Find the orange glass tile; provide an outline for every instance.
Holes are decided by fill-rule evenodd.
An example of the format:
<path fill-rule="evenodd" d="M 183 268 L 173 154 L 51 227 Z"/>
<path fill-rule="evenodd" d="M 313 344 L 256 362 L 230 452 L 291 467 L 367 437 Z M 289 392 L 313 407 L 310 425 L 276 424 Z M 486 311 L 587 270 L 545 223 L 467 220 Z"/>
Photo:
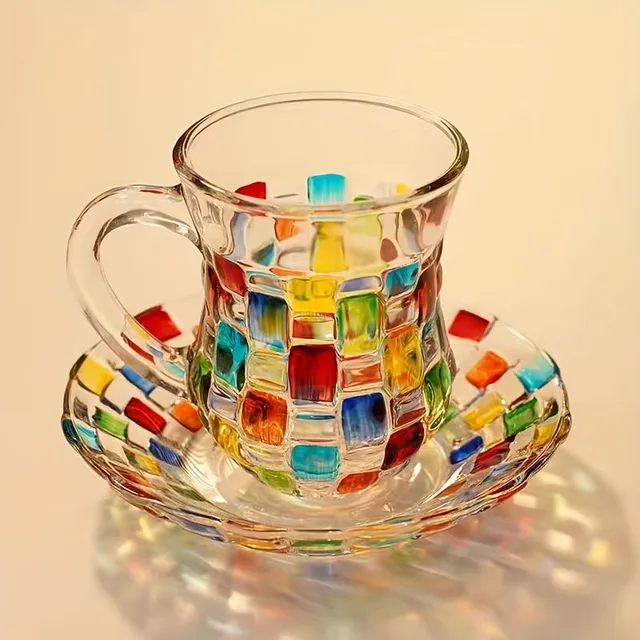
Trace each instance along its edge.
<path fill-rule="evenodd" d="M 372 362 L 364 360 L 361 358 L 353 358 L 355 359 L 343 361 L 340 374 L 341 386 L 344 389 L 354 389 L 380 383 L 382 379 L 381 365 L 379 361 Z"/>
<path fill-rule="evenodd" d="M 294 220 L 282 218 L 278 218 L 275 222 L 275 233 L 277 240 L 282 241 L 293 237 L 299 233 L 299 230 L 296 225 L 296 221 Z"/>
<path fill-rule="evenodd" d="M 284 398 L 267 393 L 252 390 L 247 393 L 242 404 L 241 415 L 242 425 L 246 435 L 252 440 L 272 445 L 281 445 L 284 440 L 287 418 L 287 403 Z"/>
<path fill-rule="evenodd" d="M 170 414 L 181 424 L 188 429 L 193 432 L 197 431 L 202 428 L 202 423 L 198 412 L 195 406 L 191 403 L 183 399 L 170 410 Z"/>
<path fill-rule="evenodd" d="M 499 355 L 491 351 L 487 351 L 483 355 L 469 370 L 466 375 L 467 380 L 478 389 L 483 389 L 495 382 L 508 370 L 509 366 L 507 362 Z"/>
<path fill-rule="evenodd" d="M 337 488 L 338 493 L 343 494 L 357 492 L 362 490 L 376 483 L 379 477 L 380 473 L 379 471 L 369 471 L 366 472 L 351 474 L 344 477 L 340 482 Z"/>

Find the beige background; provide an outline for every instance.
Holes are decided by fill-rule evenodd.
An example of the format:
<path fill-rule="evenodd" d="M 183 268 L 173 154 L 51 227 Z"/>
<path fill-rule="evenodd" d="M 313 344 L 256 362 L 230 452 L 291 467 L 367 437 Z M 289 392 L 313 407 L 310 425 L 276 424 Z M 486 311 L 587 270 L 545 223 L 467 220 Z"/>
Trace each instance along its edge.
<path fill-rule="evenodd" d="M 3 523 L 0 535 L 0 638 L 138 638 L 95 584 L 90 558 L 98 502 L 107 490 L 66 445 L 57 424 L 68 366 L 96 337 L 78 310 L 66 284 L 64 264 L 65 241 L 76 214 L 97 192 L 128 182 L 173 183 L 170 150 L 180 132 L 196 118 L 228 102 L 259 94 L 290 90 L 330 88 L 381 93 L 421 103 L 453 120 L 468 137 L 473 155 L 450 228 L 445 257 L 445 295 L 496 312 L 553 353 L 566 374 L 575 420 L 567 450 L 593 468 L 623 502 L 630 540 L 640 552 L 640 425 L 638 418 L 640 338 L 639 176 L 640 110 L 640 3 L 634 0 L 451 0 L 447 2 L 311 0 L 228 1 L 208 0 L 25 0 L 2 2 L 0 118 L 4 185 L 1 243 L 2 429 L 0 466 Z M 185 242 L 146 230 L 115 240 L 106 265 L 123 298 L 138 307 L 197 288 L 198 258 Z M 638 638 L 640 581 L 635 573 L 619 605 L 610 638 Z M 126 258 L 124 252 L 141 247 L 138 257 Z"/>

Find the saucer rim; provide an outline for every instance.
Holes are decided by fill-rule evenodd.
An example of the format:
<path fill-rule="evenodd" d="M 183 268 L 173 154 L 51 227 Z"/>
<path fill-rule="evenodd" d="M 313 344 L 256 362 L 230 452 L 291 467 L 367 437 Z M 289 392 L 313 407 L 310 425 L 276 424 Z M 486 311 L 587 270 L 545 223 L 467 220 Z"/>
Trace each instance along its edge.
<path fill-rule="evenodd" d="M 441 488 L 418 512 L 397 513 L 387 520 L 347 527 L 343 529 L 278 527 L 236 517 L 224 510 L 218 515 L 198 511 L 192 504 L 174 499 L 175 507 L 165 495 L 162 500 L 142 490 L 134 492 L 126 486 L 118 475 L 118 467 L 106 459 L 104 465 L 99 464 L 91 452 L 68 437 L 64 427 L 67 420 L 75 427 L 70 399 L 77 371 L 84 359 L 105 344 L 100 340 L 82 353 L 71 366 L 64 394 L 61 421 L 65 438 L 70 445 L 95 472 L 107 481 L 111 489 L 132 505 L 156 516 L 173 522 L 185 529 L 225 543 L 235 543 L 248 548 L 298 555 L 346 555 L 365 552 L 410 541 L 448 529 L 464 518 L 480 513 L 507 499 L 525 487 L 529 479 L 544 466 L 567 437 L 571 429 L 571 415 L 567 390 L 559 370 L 556 376 L 563 396 L 563 402 L 559 409 L 557 427 L 552 437 L 537 451 L 522 459 L 514 474 L 508 474 L 503 481 L 491 486 L 467 502 L 451 504 L 464 488 L 447 495 L 447 500 L 434 510 L 424 509 L 427 504 L 438 499 L 438 495 L 446 486 Z M 294 547 L 294 542 L 307 542 L 310 546 L 321 541 L 341 543 L 341 549 L 313 550 Z M 535 346 L 523 333 L 505 323 L 511 331 Z M 200 525 L 217 530 L 217 535 L 196 530 Z M 161 304 L 170 305 L 195 296 L 183 296 Z M 207 509 L 214 511 L 217 506 L 207 500 Z M 552 356 L 540 349 L 554 362 Z"/>

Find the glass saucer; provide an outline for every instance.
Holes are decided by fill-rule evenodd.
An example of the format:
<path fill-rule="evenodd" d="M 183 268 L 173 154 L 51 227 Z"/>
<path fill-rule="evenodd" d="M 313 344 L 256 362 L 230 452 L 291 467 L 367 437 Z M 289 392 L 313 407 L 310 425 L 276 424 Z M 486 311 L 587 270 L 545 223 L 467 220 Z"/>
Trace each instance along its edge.
<path fill-rule="evenodd" d="M 542 467 L 569 432 L 571 423 L 567 394 L 555 362 L 523 336 L 494 317 L 464 310 L 446 314 L 450 339 L 459 369 L 453 380 L 451 405 L 445 423 L 401 472 L 367 489 L 333 498 L 299 497 L 282 476 L 269 478 L 271 487 L 241 466 L 216 444 L 191 402 L 162 389 L 123 364 L 103 342 L 95 346 L 74 363 L 65 394 L 62 423 L 66 439 L 82 458 L 131 504 L 209 538 L 256 549 L 303 555 L 340 555 L 395 545 L 449 528 L 465 517 L 488 509 L 522 489 L 530 476 Z M 183 332 L 172 344 L 185 347 L 192 341 L 202 304 L 198 295 L 159 306 Z M 496 361 L 506 370 L 497 372 Z"/>

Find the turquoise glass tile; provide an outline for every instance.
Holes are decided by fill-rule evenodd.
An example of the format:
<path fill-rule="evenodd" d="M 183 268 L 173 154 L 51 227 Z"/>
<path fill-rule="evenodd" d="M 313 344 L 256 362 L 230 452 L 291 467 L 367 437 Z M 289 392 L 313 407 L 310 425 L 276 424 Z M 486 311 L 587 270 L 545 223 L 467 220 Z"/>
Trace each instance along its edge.
<path fill-rule="evenodd" d="M 307 184 L 308 200 L 310 204 L 317 204 L 317 205 L 338 203 L 344 201 L 346 181 L 345 176 L 338 174 L 321 174 L 308 177 Z"/>
<path fill-rule="evenodd" d="M 76 431 L 72 421 L 68 418 L 63 418 L 61 424 L 64 435 L 68 442 L 73 446 L 77 448 L 81 441 Z"/>
<path fill-rule="evenodd" d="M 401 294 L 411 290 L 415 287 L 417 281 L 419 270 L 419 263 L 412 263 L 407 265 L 401 266 L 387 271 L 385 275 L 385 291 L 388 296 L 393 296 Z"/>
<path fill-rule="evenodd" d="M 342 425 L 346 447 L 350 449 L 365 445 L 379 444 L 385 441 L 387 430 L 387 413 L 384 398 L 381 393 L 373 393 L 365 395 L 355 396 L 345 398 L 342 404 Z"/>
<path fill-rule="evenodd" d="M 296 477 L 301 480 L 316 481 L 329 481 L 335 479 L 338 474 L 340 463 L 339 449 L 334 446 L 325 446 L 301 444 L 293 446 L 291 457 L 291 467 Z"/>
<path fill-rule="evenodd" d="M 249 334 L 254 341 L 282 354 L 286 349 L 288 330 L 288 308 L 286 302 L 281 298 L 251 291 L 248 296 L 248 306 L 247 315 Z"/>
<path fill-rule="evenodd" d="M 219 379 L 239 391 L 243 388 L 245 382 L 246 368 L 246 361 L 248 353 L 248 347 L 246 339 L 239 331 L 230 325 L 221 321 L 218 325 L 214 350 L 214 375 Z"/>
<path fill-rule="evenodd" d="M 87 426 L 77 423 L 76 424 L 76 430 L 78 435 L 83 443 L 89 448 L 97 452 L 101 452 L 102 448 L 98 439 L 97 434 L 94 430 Z"/>
<path fill-rule="evenodd" d="M 183 367 L 176 362 L 168 361 L 163 361 L 162 364 L 166 371 L 172 375 L 179 378 L 185 376 L 185 371 Z"/>
<path fill-rule="evenodd" d="M 555 364 L 544 354 L 539 354 L 518 371 L 516 371 L 516 375 L 528 393 L 531 393 L 545 385 L 556 375 L 557 371 Z"/>

